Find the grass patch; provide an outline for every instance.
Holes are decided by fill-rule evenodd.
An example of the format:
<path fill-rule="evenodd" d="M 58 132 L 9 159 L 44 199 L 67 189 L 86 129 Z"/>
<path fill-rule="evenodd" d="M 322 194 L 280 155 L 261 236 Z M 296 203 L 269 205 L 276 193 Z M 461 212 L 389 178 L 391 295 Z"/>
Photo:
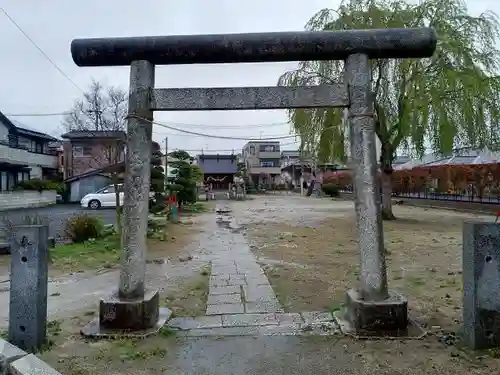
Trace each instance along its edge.
<path fill-rule="evenodd" d="M 50 251 L 51 258 L 54 266 L 58 268 L 70 271 L 78 270 L 82 268 L 93 268 L 97 267 L 110 268 L 114 266 L 119 259 L 120 253 L 120 239 L 116 234 L 105 238 L 92 240 L 81 243 L 77 243 L 58 245 Z"/>
<path fill-rule="evenodd" d="M 209 288 L 209 266 L 206 266 L 201 269 L 199 274 L 194 277 L 186 286 L 177 291 L 169 293 L 163 300 L 163 304 L 172 310 L 174 316 L 188 316 L 192 317 L 204 315 L 206 310 L 206 305 Z"/>

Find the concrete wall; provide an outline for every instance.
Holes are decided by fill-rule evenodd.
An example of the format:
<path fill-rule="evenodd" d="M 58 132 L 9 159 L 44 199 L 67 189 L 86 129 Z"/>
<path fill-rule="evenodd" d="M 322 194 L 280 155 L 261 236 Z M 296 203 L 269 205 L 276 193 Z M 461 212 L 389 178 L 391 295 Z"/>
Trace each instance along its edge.
<path fill-rule="evenodd" d="M 42 192 L 26 190 L 19 190 L 17 191 L 8 191 L 0 192 L 0 211 L 12 209 L 43 207 L 56 204 L 56 190 L 47 190 Z"/>

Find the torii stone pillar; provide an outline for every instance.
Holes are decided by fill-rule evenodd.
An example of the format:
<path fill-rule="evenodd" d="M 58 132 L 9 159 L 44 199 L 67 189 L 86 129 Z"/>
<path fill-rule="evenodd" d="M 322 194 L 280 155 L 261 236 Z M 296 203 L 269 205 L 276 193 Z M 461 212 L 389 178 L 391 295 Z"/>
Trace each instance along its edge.
<path fill-rule="evenodd" d="M 72 42 L 71 50 L 73 59 L 78 66 L 131 66 L 131 84 L 128 133 L 127 174 L 125 189 L 122 268 L 118 290 L 109 298 L 101 301 L 100 326 L 115 329 L 141 330 L 150 328 L 158 318 L 158 293 L 145 288 L 145 229 L 147 225 L 147 192 L 149 188 L 149 171 L 144 170 L 150 159 L 152 111 L 233 110 L 316 108 L 332 107 L 348 108 L 352 157 L 355 162 L 354 183 L 357 227 L 359 232 L 360 284 L 348 293 L 347 319 L 356 331 L 401 330 L 407 323 L 407 308 L 406 299 L 387 290 L 386 269 L 383 250 L 383 234 L 376 171 L 377 167 L 369 59 L 408 58 L 431 57 L 436 47 L 437 39 L 434 30 L 427 28 L 411 29 L 395 29 L 268 33 L 117 38 L 77 39 Z M 346 84 L 290 87 L 183 88 L 157 89 L 153 87 L 154 65 L 234 63 L 344 60 L 346 64 Z"/>

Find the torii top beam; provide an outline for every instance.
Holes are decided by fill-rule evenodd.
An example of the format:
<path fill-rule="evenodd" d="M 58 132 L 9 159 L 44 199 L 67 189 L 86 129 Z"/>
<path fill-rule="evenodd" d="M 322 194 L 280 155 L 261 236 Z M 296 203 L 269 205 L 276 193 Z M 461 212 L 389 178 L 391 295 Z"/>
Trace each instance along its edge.
<path fill-rule="evenodd" d="M 107 38 L 75 39 L 71 44 L 71 51 L 74 62 L 80 67 L 91 66 L 126 66 L 137 60 L 146 60 L 157 65 L 273 62 L 285 61 L 342 60 L 355 53 L 365 54 L 372 58 L 421 58 L 433 56 L 437 42 L 437 36 L 433 28 L 401 28 L 397 29 L 383 29 L 328 31 L 273 32 L 265 33 L 155 36 Z"/>

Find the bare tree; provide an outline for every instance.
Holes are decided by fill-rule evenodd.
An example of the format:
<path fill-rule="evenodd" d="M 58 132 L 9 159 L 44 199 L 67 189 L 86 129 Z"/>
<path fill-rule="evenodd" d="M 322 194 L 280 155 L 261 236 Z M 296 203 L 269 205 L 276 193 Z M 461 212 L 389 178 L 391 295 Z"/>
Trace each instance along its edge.
<path fill-rule="evenodd" d="M 113 182 L 115 192 L 117 219 L 119 225 L 121 216 L 120 201 L 120 186 L 121 176 L 124 172 L 123 161 L 126 139 L 120 132 L 124 132 L 126 125 L 125 117 L 127 113 L 128 96 L 125 91 L 117 87 L 110 87 L 106 88 L 100 83 L 93 80 L 89 87 L 89 91 L 84 94 L 82 98 L 76 100 L 73 106 L 63 120 L 62 124 L 66 131 L 80 131 L 88 133 L 88 136 L 97 138 L 89 162 L 89 169 L 98 166 L 105 166 Z"/>
<path fill-rule="evenodd" d="M 127 111 L 128 97 L 125 91 L 117 87 L 108 87 L 107 89 L 100 83 L 93 80 L 89 87 L 89 91 L 84 94 L 82 98 L 76 100 L 72 108 L 65 117 L 63 121 L 63 125 L 66 131 L 119 131 L 125 129 L 125 118 Z"/>

